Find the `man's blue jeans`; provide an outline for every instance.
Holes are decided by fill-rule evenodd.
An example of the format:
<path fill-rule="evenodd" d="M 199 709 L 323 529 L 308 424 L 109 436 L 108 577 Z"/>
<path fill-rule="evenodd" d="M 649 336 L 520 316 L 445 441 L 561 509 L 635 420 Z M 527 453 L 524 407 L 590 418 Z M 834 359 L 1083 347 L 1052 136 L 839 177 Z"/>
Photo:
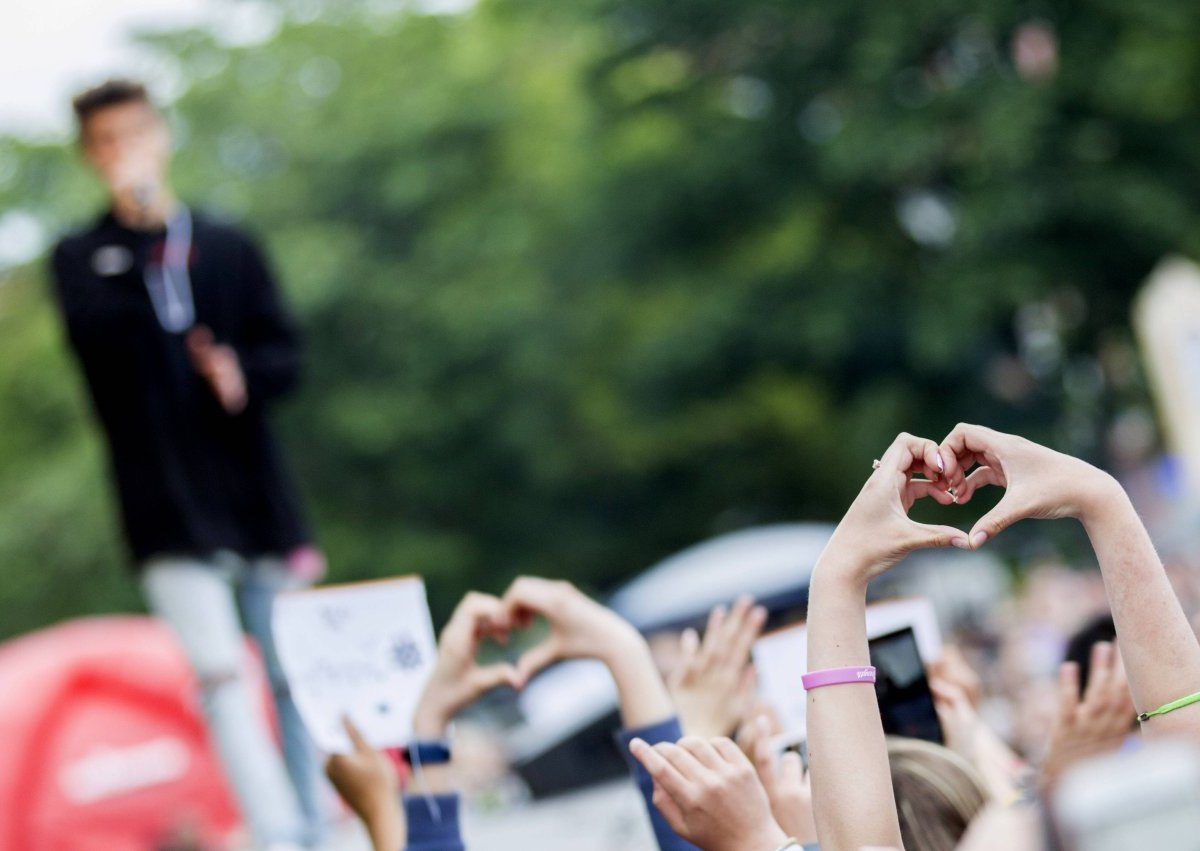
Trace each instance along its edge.
<path fill-rule="evenodd" d="M 289 693 L 275 649 L 271 629 L 271 608 L 276 594 L 295 585 L 281 559 L 265 558 L 249 561 L 227 554 L 211 559 L 177 556 L 154 557 L 145 564 L 141 584 L 151 612 L 171 625 L 200 680 L 204 711 L 226 773 L 257 843 L 282 842 L 315 844 L 324 832 L 321 777 L 317 755 Z M 280 757 L 247 680 L 243 625 L 261 646 L 274 695 L 283 739 L 284 759 Z"/>

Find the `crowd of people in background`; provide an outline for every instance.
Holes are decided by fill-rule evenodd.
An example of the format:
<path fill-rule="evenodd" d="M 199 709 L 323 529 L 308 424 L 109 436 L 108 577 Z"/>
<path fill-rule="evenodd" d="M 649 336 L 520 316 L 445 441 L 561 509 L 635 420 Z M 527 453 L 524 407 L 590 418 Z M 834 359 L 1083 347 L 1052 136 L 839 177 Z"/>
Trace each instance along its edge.
<path fill-rule="evenodd" d="M 1200 734 L 1200 646 L 1188 618 L 1200 600 L 1185 571 L 1179 597 L 1125 491 L 1114 478 L 1088 464 L 1012 435 L 961 424 L 940 442 L 902 434 L 879 460 L 811 574 L 807 614 L 808 658 L 794 660 L 808 693 L 805 749 L 777 751 L 779 719 L 755 700 L 751 649 L 768 615 L 747 598 L 713 611 L 704 634 L 683 632 L 672 671 L 662 671 L 644 635 L 563 580 L 520 578 L 501 596 L 473 592 L 461 601 L 441 635 L 436 665 L 418 704 L 403 769 L 347 726 L 356 750 L 328 758 L 327 776 L 364 824 L 377 851 L 456 851 L 463 848 L 460 783 L 479 783 L 449 729 L 457 715 L 495 687 L 522 688 L 543 669 L 564 659 L 598 659 L 616 683 L 623 728 L 617 737 L 661 850 L 760 851 L 819 846 L 824 851 L 1137 848 L 1195 846 L 1199 759 L 1188 749 Z M 53 254 L 58 304 L 106 436 L 128 540 L 150 608 L 174 627 L 198 676 L 210 728 L 255 839 L 264 848 L 317 844 L 322 823 L 315 758 L 272 652 L 270 602 L 279 590 L 311 584 L 323 569 L 266 420 L 269 403 L 294 385 L 300 359 L 295 330 L 260 253 L 241 231 L 194 214 L 172 196 L 168 179 L 170 134 L 140 85 L 116 81 L 87 92 L 76 101 L 83 151 L 109 191 L 111 207 L 91 229 L 63 240 Z M 992 623 L 975 623 L 928 673 L 945 744 L 884 737 L 864 621 L 868 583 L 915 550 L 946 547 L 978 551 L 1020 519 L 1076 519 L 1092 541 L 1102 580 L 1053 568 L 1035 569 L 1018 599 L 997 602 Z M 256 712 L 239 663 L 242 626 L 256 633 L 266 653 L 287 746 L 281 757 Z M 908 512 L 922 498 L 947 506 L 966 504 L 982 486 L 1003 487 L 1005 496 L 969 530 L 914 522 Z M 1106 787 L 1071 786 L 1081 764 L 1132 749 L 1131 762 L 1088 769 L 1091 779 L 1115 775 L 1149 791 L 1143 809 L 1104 806 Z M 505 640 L 543 620 L 547 635 L 513 662 L 479 664 L 480 641 Z M 1178 783 L 1154 787 L 1155 750 L 1141 740 L 1170 739 Z"/>
<path fill-rule="evenodd" d="M 438 662 L 419 703 L 403 790 L 394 763 L 355 735 L 356 753 L 331 757 L 326 768 L 338 791 L 368 827 L 376 850 L 451 851 L 465 847 L 459 824 L 460 794 L 449 727 L 454 716 L 495 686 L 520 687 L 547 665 L 570 658 L 594 658 L 606 664 L 618 689 L 623 730 L 617 735 L 661 849 L 748 851 L 819 847 L 825 851 L 999 849 L 1191 846 L 1194 823 L 1165 807 L 1156 814 L 1080 813 L 1059 801 L 1059 788 L 1073 772 L 1105 775 L 1104 755 L 1132 751 L 1153 755 L 1153 740 L 1167 740 L 1173 752 L 1189 754 L 1200 730 L 1200 643 L 1134 508 L 1116 479 L 1086 463 L 1014 436 L 962 424 L 940 443 L 902 434 L 884 455 L 834 533 L 813 574 L 808 611 L 808 660 L 795 660 L 808 689 L 807 749 L 776 752 L 777 718 L 754 700 L 751 648 L 766 622 L 766 611 L 747 598 L 713 611 L 703 636 L 685 631 L 676 668 L 663 677 L 644 638 L 620 617 L 563 581 L 522 577 L 500 597 L 472 592 L 461 602 L 440 637 Z M 945 744 L 885 736 L 874 691 L 861 675 L 870 669 L 865 614 L 867 584 L 912 551 L 932 547 L 977 548 L 1026 518 L 1073 518 L 1082 523 L 1095 549 L 1103 583 L 1045 568 L 1032 578 L 1025 596 L 997 610 L 1001 644 L 949 649 L 929 673 Z M 1005 496 L 969 531 L 915 523 L 907 514 L 917 499 L 963 504 L 987 484 L 1005 488 Z M 477 664 L 478 643 L 527 627 L 534 617 L 546 619 L 548 636 L 513 663 Z M 1149 785 L 1153 761 L 1119 767 Z M 1105 595 L 1109 613 L 1078 622 L 1104 601 L 1086 596 L 1091 589 Z M 1049 667 L 1056 669 L 1052 688 L 1038 685 Z"/>

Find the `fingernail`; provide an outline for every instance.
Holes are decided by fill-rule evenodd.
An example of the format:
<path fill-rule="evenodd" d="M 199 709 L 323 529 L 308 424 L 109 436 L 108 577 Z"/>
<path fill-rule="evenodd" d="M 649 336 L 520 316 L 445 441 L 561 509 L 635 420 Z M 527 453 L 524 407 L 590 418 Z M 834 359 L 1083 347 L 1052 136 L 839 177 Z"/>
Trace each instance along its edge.
<path fill-rule="evenodd" d="M 936 458 L 939 472 L 944 473 L 945 471 L 945 467 L 943 459 L 939 450 L 936 454 Z"/>
<path fill-rule="evenodd" d="M 961 537 L 956 537 L 951 540 L 952 545 L 961 549 L 970 549 L 971 547 L 969 540 L 965 537 L 959 536 Z"/>
<path fill-rule="evenodd" d="M 973 548 L 977 548 L 983 545 L 988 540 L 988 534 L 984 531 L 979 531 L 972 534 L 970 543 Z"/>
<path fill-rule="evenodd" d="M 639 738 L 635 738 L 630 741 L 629 747 L 631 752 L 635 752 L 638 750 L 645 749 L 647 746 L 646 742 Z"/>

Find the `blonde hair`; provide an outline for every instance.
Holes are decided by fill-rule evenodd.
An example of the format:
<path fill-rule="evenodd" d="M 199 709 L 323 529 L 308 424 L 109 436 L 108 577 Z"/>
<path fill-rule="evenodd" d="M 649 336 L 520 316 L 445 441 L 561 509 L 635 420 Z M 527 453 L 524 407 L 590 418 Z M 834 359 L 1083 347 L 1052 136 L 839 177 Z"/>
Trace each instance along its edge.
<path fill-rule="evenodd" d="M 971 821 L 989 801 L 983 779 L 975 768 L 961 756 L 945 747 L 921 740 L 889 737 L 888 750 L 892 782 L 904 847 L 921 851 L 954 851 Z"/>

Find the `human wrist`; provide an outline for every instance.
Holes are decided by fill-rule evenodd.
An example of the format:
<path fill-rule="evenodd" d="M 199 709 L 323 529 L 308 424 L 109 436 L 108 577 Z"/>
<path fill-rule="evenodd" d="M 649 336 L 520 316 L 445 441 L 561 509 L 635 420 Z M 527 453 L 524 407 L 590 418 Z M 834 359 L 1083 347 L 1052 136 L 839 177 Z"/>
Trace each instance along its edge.
<path fill-rule="evenodd" d="M 1106 523 L 1132 510 L 1132 506 L 1125 491 L 1113 475 L 1091 466 L 1092 475 L 1088 477 L 1087 486 L 1081 493 L 1077 505 L 1076 516 L 1089 532 L 1098 525 Z"/>
<path fill-rule="evenodd" d="M 860 598 L 864 600 L 869 579 L 869 565 L 864 559 L 852 557 L 848 554 L 827 551 L 817 561 L 810 579 L 810 596 L 814 591 L 826 596 L 841 598 Z"/>
<path fill-rule="evenodd" d="M 758 849 L 762 851 L 781 851 L 792 840 L 777 823 L 772 820 L 769 825 L 764 828 L 762 835 L 740 847 Z"/>
<path fill-rule="evenodd" d="M 633 657 L 650 656 L 649 648 L 644 638 L 632 625 L 613 614 L 613 621 L 600 634 L 596 649 L 595 658 L 605 664 L 611 670 Z"/>
<path fill-rule="evenodd" d="M 434 703 L 419 705 L 413 717 L 412 732 L 414 739 L 442 739 L 446 737 L 450 723 L 454 714 Z"/>
<path fill-rule="evenodd" d="M 620 643 L 620 648 L 606 654 L 604 661 L 616 687 L 623 726 L 628 729 L 637 729 L 660 723 L 676 715 L 676 709 L 669 692 L 660 674 L 648 645 L 635 630 L 634 634 L 635 640 L 625 640 Z"/>

